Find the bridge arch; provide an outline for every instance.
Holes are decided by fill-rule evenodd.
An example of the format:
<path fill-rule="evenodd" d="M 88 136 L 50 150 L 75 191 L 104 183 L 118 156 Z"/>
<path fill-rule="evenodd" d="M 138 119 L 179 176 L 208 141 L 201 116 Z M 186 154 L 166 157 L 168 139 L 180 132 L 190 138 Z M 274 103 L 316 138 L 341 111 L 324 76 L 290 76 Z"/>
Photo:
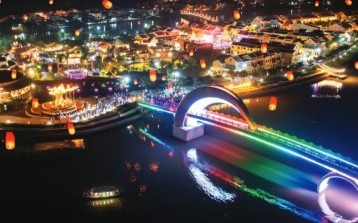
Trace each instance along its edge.
<path fill-rule="evenodd" d="M 329 173 L 323 177 L 322 178 L 318 185 L 317 189 L 318 193 L 324 192 L 327 188 L 330 185 L 328 184 L 330 180 L 335 178 L 336 179 L 340 179 L 348 182 L 349 183 L 358 191 L 358 180 L 354 179 L 351 179 L 343 176 L 339 174 L 334 172 L 331 172 Z"/>
<path fill-rule="evenodd" d="M 242 117 L 248 125 L 250 129 L 255 129 L 255 125 L 251 115 L 248 110 L 242 99 L 233 92 L 221 86 L 207 86 L 205 87 L 197 88 L 186 95 L 180 102 L 176 112 L 174 122 L 174 126 L 180 127 L 184 127 L 185 123 L 185 119 L 187 114 L 190 110 L 195 110 L 197 111 L 205 109 L 207 106 L 218 103 L 226 103 L 233 107 Z"/>

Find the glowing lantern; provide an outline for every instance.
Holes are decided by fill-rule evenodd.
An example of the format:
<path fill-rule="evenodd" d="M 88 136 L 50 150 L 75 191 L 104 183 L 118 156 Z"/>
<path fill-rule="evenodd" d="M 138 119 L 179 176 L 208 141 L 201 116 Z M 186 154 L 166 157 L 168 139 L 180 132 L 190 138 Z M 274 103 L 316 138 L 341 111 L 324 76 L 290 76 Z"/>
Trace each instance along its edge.
<path fill-rule="evenodd" d="M 53 72 L 52 71 L 53 68 L 51 64 L 49 64 L 47 68 L 49 72 Z"/>
<path fill-rule="evenodd" d="M 190 49 L 189 52 L 189 56 L 193 56 L 195 51 L 193 50 L 195 49 Z"/>
<path fill-rule="evenodd" d="M 204 59 L 200 59 L 200 65 L 202 69 L 205 69 L 206 67 L 206 63 Z"/>
<path fill-rule="evenodd" d="M 238 11 L 237 9 L 233 11 L 233 16 L 235 20 L 241 19 L 240 18 L 240 14 L 239 9 Z"/>
<path fill-rule="evenodd" d="M 277 98 L 273 96 L 271 96 L 269 102 L 269 110 L 271 111 L 275 111 L 277 107 Z"/>
<path fill-rule="evenodd" d="M 11 77 L 12 79 L 16 79 L 17 75 L 17 70 L 13 69 L 11 72 Z"/>
<path fill-rule="evenodd" d="M 67 128 L 69 135 L 74 135 L 76 131 L 73 123 L 72 122 L 68 122 L 67 124 Z"/>
<path fill-rule="evenodd" d="M 54 0 L 49 0 L 49 4 L 52 5 L 54 2 Z"/>
<path fill-rule="evenodd" d="M 80 29 L 76 29 L 78 30 L 75 30 L 75 36 L 79 36 L 81 32 Z"/>
<path fill-rule="evenodd" d="M 267 43 L 262 43 L 261 46 L 261 52 L 263 53 L 267 53 Z"/>
<path fill-rule="evenodd" d="M 162 77 L 162 81 L 166 81 L 167 79 L 166 75 L 163 75 Z"/>
<path fill-rule="evenodd" d="M 113 5 L 111 1 L 107 0 L 103 0 L 102 3 L 103 7 L 106 9 L 111 9 Z"/>
<path fill-rule="evenodd" d="M 349 6 L 353 5 L 352 4 L 352 0 L 345 0 L 345 3 Z"/>
<path fill-rule="evenodd" d="M 157 78 L 157 75 L 155 70 L 151 70 L 149 73 L 150 79 L 150 81 L 155 82 Z"/>
<path fill-rule="evenodd" d="M 27 21 L 28 19 L 28 15 L 26 14 L 23 15 L 23 20 Z"/>
<path fill-rule="evenodd" d="M 38 98 L 32 98 L 32 107 L 34 108 L 38 108 L 39 106 L 39 102 Z"/>
<path fill-rule="evenodd" d="M 286 73 L 286 78 L 290 81 L 292 81 L 294 79 L 294 75 L 292 71 L 291 70 Z"/>
<path fill-rule="evenodd" d="M 355 69 L 357 69 L 358 71 L 358 61 L 356 61 L 355 64 Z"/>
<path fill-rule="evenodd" d="M 9 131 L 7 131 L 5 137 L 5 146 L 7 150 L 13 150 L 15 147 L 15 136 L 13 132 Z"/>
<path fill-rule="evenodd" d="M 168 85 L 168 87 L 167 87 L 170 92 L 173 88 L 173 83 L 169 82 Z"/>
<path fill-rule="evenodd" d="M 138 84 L 138 80 L 136 79 L 133 80 L 134 85 L 137 85 Z"/>
<path fill-rule="evenodd" d="M 318 7 L 319 7 L 320 4 L 318 0 L 315 1 L 315 6 Z"/>

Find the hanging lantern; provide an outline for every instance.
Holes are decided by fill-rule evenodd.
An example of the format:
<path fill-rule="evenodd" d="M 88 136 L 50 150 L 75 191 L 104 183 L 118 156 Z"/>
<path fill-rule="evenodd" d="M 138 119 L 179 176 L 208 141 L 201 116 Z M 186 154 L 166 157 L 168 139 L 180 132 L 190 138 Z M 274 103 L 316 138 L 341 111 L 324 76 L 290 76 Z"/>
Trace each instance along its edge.
<path fill-rule="evenodd" d="M 11 131 L 7 131 L 5 137 L 5 146 L 7 150 L 13 150 L 15 147 L 15 136 L 13 132 Z"/>
<path fill-rule="evenodd" d="M 358 71 L 358 60 L 356 61 L 355 62 L 355 69 L 357 69 Z"/>
<path fill-rule="evenodd" d="M 81 30 L 80 29 L 76 29 L 75 32 L 75 36 L 80 36 Z"/>
<path fill-rule="evenodd" d="M 162 81 L 166 81 L 167 79 L 166 75 L 163 75 L 162 77 Z"/>
<path fill-rule="evenodd" d="M 275 111 L 277 107 L 277 98 L 273 96 L 271 96 L 269 102 L 269 110 L 271 111 Z"/>
<path fill-rule="evenodd" d="M 286 73 L 286 78 L 290 81 L 292 81 L 294 79 L 294 75 L 292 71 L 291 70 Z"/>
<path fill-rule="evenodd" d="M 173 89 L 173 83 L 171 82 L 169 82 L 168 85 L 167 89 L 168 87 L 168 91 L 172 91 Z"/>
<path fill-rule="evenodd" d="M 189 52 L 189 56 L 193 56 L 195 52 L 194 49 L 190 49 Z"/>
<path fill-rule="evenodd" d="M 26 14 L 23 15 L 23 20 L 27 21 L 28 19 L 28 15 Z"/>
<path fill-rule="evenodd" d="M 14 68 L 11 72 L 11 77 L 12 79 L 16 79 L 17 75 L 17 70 L 15 69 Z"/>
<path fill-rule="evenodd" d="M 52 5 L 54 2 L 54 0 L 49 0 L 49 4 Z"/>
<path fill-rule="evenodd" d="M 39 106 L 39 102 L 38 98 L 32 98 L 32 107 L 34 108 L 38 108 Z"/>
<path fill-rule="evenodd" d="M 134 85 L 138 85 L 138 80 L 136 79 L 134 79 L 133 82 Z"/>
<path fill-rule="evenodd" d="M 111 1 L 107 0 L 103 0 L 102 2 L 102 6 L 106 9 L 111 9 L 113 5 Z"/>
<path fill-rule="evenodd" d="M 261 52 L 263 53 L 267 53 L 267 43 L 262 43 L 261 46 Z"/>
<path fill-rule="evenodd" d="M 345 0 L 345 3 L 349 6 L 353 5 L 352 4 L 352 0 Z"/>
<path fill-rule="evenodd" d="M 67 124 L 67 128 L 69 135 L 74 135 L 76 131 L 75 132 L 75 127 L 73 123 L 72 122 L 68 122 Z"/>
<path fill-rule="evenodd" d="M 155 70 L 150 70 L 149 75 L 150 77 L 150 81 L 155 82 L 157 78 L 157 75 Z"/>
<path fill-rule="evenodd" d="M 315 3 L 315 7 L 319 7 L 320 3 L 319 4 L 319 0 L 316 0 Z"/>
<path fill-rule="evenodd" d="M 200 59 L 200 65 L 202 69 L 205 69 L 206 67 L 206 63 L 204 59 Z"/>
<path fill-rule="evenodd" d="M 233 11 L 233 16 L 235 20 L 241 19 L 240 18 L 240 11 L 236 9 L 236 10 Z"/>
<path fill-rule="evenodd" d="M 52 68 L 52 64 L 48 64 L 48 67 L 47 68 L 49 72 L 52 72 L 53 66 Z"/>

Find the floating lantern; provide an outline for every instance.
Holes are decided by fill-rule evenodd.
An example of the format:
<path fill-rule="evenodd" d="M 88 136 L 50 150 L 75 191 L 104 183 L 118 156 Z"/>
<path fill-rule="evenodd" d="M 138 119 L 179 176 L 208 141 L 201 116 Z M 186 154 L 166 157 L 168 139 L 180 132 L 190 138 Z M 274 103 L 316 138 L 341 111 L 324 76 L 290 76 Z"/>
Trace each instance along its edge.
<path fill-rule="evenodd" d="M 102 3 L 103 7 L 106 9 L 111 9 L 113 6 L 112 2 L 108 0 L 103 0 Z"/>
<path fill-rule="evenodd" d="M 267 53 L 267 43 L 262 43 L 261 46 L 261 52 L 263 53 Z"/>
<path fill-rule="evenodd" d="M 345 3 L 349 6 L 353 5 L 352 4 L 352 0 L 345 0 Z"/>
<path fill-rule="evenodd" d="M 294 75 L 292 71 L 291 70 L 286 73 L 286 78 L 290 81 L 292 81 L 294 79 Z"/>
<path fill-rule="evenodd" d="M 163 75 L 162 77 L 162 81 L 166 81 L 167 79 L 166 75 Z"/>
<path fill-rule="evenodd" d="M 52 71 L 53 68 L 51 64 L 49 64 L 47 68 L 49 72 L 53 72 Z"/>
<path fill-rule="evenodd" d="M 204 59 L 200 59 L 200 65 L 202 69 L 205 69 L 206 67 L 206 63 Z"/>
<path fill-rule="evenodd" d="M 74 135 L 76 131 L 75 128 L 74 124 L 72 122 L 68 122 L 67 124 L 67 128 L 69 135 Z"/>
<path fill-rule="evenodd" d="M 80 36 L 81 30 L 80 29 L 76 29 L 75 32 L 75 36 Z"/>
<path fill-rule="evenodd" d="M 189 52 L 189 56 L 193 56 L 195 52 L 194 49 L 190 49 Z"/>
<path fill-rule="evenodd" d="M 32 98 L 32 107 L 34 108 L 38 108 L 39 106 L 39 102 L 38 98 Z"/>
<path fill-rule="evenodd" d="M 15 147 L 15 136 L 13 132 L 11 131 L 7 131 L 5 137 L 5 146 L 7 150 L 13 150 Z"/>
<path fill-rule="evenodd" d="M 168 87 L 167 87 L 169 91 L 173 90 L 173 84 L 174 83 L 170 82 L 168 83 Z"/>
<path fill-rule="evenodd" d="M 51 5 L 54 4 L 54 0 L 49 0 L 49 4 Z"/>
<path fill-rule="evenodd" d="M 26 14 L 23 15 L 23 20 L 27 21 L 28 19 L 28 15 Z"/>
<path fill-rule="evenodd" d="M 155 82 L 157 78 L 157 75 L 155 70 L 150 70 L 149 74 L 150 80 L 150 81 Z"/>
<path fill-rule="evenodd" d="M 152 162 L 149 167 L 151 171 L 156 172 L 159 170 L 159 163 L 155 162 Z"/>
<path fill-rule="evenodd" d="M 355 62 L 355 69 L 357 69 L 358 71 L 358 60 L 356 61 Z"/>
<path fill-rule="evenodd" d="M 133 80 L 134 85 L 138 85 L 138 80 L 136 79 Z"/>
<path fill-rule="evenodd" d="M 240 11 L 236 9 L 236 10 L 233 11 L 233 16 L 235 20 L 236 20 L 240 19 L 241 15 L 240 16 Z"/>
<path fill-rule="evenodd" d="M 11 77 L 12 79 L 16 79 L 17 75 L 17 70 L 15 69 L 14 68 L 11 72 Z"/>
<path fill-rule="evenodd" d="M 319 7 L 320 4 L 318 0 L 315 1 L 315 6 L 318 7 Z"/>
<path fill-rule="evenodd" d="M 269 110 L 271 111 L 275 111 L 277 107 L 277 98 L 273 96 L 271 96 L 269 102 Z"/>

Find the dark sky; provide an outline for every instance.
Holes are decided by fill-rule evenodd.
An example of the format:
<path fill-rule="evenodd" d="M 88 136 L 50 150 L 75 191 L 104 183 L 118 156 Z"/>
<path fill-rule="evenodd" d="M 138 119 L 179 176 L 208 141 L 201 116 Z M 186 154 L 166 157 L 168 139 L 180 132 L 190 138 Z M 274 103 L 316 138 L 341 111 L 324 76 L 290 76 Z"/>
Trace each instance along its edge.
<path fill-rule="evenodd" d="M 64 9 L 75 8 L 79 9 L 90 8 L 98 8 L 103 6 L 101 4 L 102 0 L 54 0 L 54 5 L 49 5 L 47 0 L 1 0 L 0 9 L 0 18 L 10 14 L 21 14 L 27 12 L 31 12 L 44 10 L 49 11 L 47 10 Z M 135 2 L 140 0 L 111 0 L 114 6 L 123 7 L 128 7 L 133 6 Z"/>

